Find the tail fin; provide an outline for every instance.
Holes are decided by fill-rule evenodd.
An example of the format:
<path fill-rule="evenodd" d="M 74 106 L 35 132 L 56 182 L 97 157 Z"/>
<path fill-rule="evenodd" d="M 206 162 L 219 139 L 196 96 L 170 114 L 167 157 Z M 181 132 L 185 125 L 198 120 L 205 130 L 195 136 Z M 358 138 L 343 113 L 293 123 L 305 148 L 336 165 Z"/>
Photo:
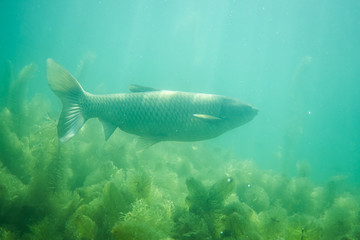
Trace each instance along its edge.
<path fill-rule="evenodd" d="M 52 59 L 48 58 L 47 61 L 47 75 L 48 83 L 53 92 L 59 97 L 63 104 L 63 108 L 59 119 L 58 126 L 58 136 L 61 142 L 66 142 L 75 135 L 82 126 L 85 121 L 79 101 L 80 98 L 85 97 L 85 92 L 81 86 L 75 78 L 61 66 Z"/>

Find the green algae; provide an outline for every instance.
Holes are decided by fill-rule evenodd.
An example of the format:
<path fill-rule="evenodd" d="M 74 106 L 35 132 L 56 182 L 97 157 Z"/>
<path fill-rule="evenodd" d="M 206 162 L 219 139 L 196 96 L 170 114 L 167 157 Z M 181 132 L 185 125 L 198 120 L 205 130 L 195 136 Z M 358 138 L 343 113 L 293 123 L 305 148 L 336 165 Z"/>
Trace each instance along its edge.
<path fill-rule="evenodd" d="M 292 178 L 285 175 L 259 169 L 253 161 L 236 159 L 231 154 L 201 143 L 162 143 L 137 154 L 134 137 L 117 130 L 107 143 L 103 137 L 100 123 L 96 120 L 89 121 L 70 142 L 60 145 L 56 133 L 56 120 L 48 116 L 54 115 L 49 102 L 45 97 L 37 96 L 29 100 L 14 89 L 23 89 L 35 71 L 34 65 L 28 65 L 16 79 L 23 79 L 12 86 L 14 80 L 4 80 L 0 90 L 4 93 L 1 100 L 0 123 L 0 239 L 104 239 L 268 239 L 360 239 L 360 217 L 359 194 L 355 191 L 341 192 L 340 180 L 333 178 L 323 186 L 317 186 L 310 179 L 310 165 L 305 162 L 298 164 L 298 176 Z M 6 69 L 6 78 L 12 78 L 12 70 Z M 11 99 L 21 98 L 21 104 L 16 104 Z"/>

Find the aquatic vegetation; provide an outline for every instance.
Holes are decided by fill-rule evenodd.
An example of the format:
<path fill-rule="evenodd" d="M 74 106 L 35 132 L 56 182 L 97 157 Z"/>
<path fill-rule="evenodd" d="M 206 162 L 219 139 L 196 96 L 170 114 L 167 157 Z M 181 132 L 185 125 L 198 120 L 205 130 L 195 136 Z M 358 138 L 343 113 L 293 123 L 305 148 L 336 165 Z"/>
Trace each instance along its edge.
<path fill-rule="evenodd" d="M 277 239 L 285 236 L 285 230 L 287 229 L 288 225 L 287 210 L 281 207 L 274 206 L 269 209 L 260 213 L 258 217 L 259 219 L 259 223 L 258 227 L 260 232 L 262 236 L 267 236 L 268 239 Z"/>
<path fill-rule="evenodd" d="M 268 208 L 270 203 L 270 200 L 267 194 L 263 188 L 259 186 L 251 186 L 253 187 L 248 187 L 244 193 L 243 201 L 245 202 L 253 209 L 257 212 L 260 212 Z"/>
<path fill-rule="evenodd" d="M 1 74 L 0 91 L 0 93 L 2 97 L 0 99 L 0 107 L 2 108 L 7 105 L 8 98 L 10 86 L 11 82 L 13 78 L 13 69 L 12 62 L 8 60 L 4 62 L 3 67 Z"/>
<path fill-rule="evenodd" d="M 296 165 L 297 173 L 298 177 L 309 177 L 311 173 L 311 167 L 309 163 L 310 162 L 308 162 L 304 160 L 299 162 Z"/>
<path fill-rule="evenodd" d="M 233 201 L 226 205 L 224 210 L 223 227 L 221 234 L 222 237 L 227 235 L 236 238 L 234 239 L 243 237 L 253 239 L 262 239 L 257 229 L 258 216 L 254 210 L 246 204 L 242 202 L 237 201 Z"/>
<path fill-rule="evenodd" d="M 288 226 L 286 236 L 287 234 L 287 239 L 300 239 L 302 238 L 303 240 L 308 239 L 322 239 L 323 231 L 323 227 L 321 222 L 316 218 L 312 216 L 301 214 L 294 214 L 288 218 Z"/>
<path fill-rule="evenodd" d="M 152 188 L 152 182 L 150 176 L 145 172 L 141 170 L 137 170 L 133 169 L 127 172 L 127 176 L 128 182 L 127 184 L 136 199 L 144 199 L 148 198 L 151 192 Z"/>
<path fill-rule="evenodd" d="M 168 201 L 160 201 L 156 204 L 151 205 L 147 204 L 144 200 L 141 199 L 132 204 L 132 210 L 129 212 L 117 222 L 112 230 L 113 235 L 115 240 L 116 239 L 165 239 L 170 233 L 172 229 L 172 222 L 171 217 L 173 209 L 172 203 Z"/>
<path fill-rule="evenodd" d="M 291 213 L 310 213 L 314 210 L 313 207 L 313 203 L 311 200 L 311 194 L 313 191 L 313 187 L 311 182 L 310 179 L 306 178 L 295 178 L 291 180 L 290 185 L 290 195 L 288 200 L 288 202 L 283 204 L 288 207 L 285 207 L 291 211 Z"/>
<path fill-rule="evenodd" d="M 311 181 L 309 163 L 303 162 L 298 164 L 298 176 L 292 177 L 259 168 L 254 161 L 236 159 L 229 153 L 203 143 L 162 143 L 140 153 L 136 152 L 136 139 L 128 134 L 116 130 L 108 141 L 104 139 L 99 120 L 90 120 L 70 142 L 60 144 L 57 137 L 56 118 L 48 100 L 40 95 L 29 100 L 22 95 L 22 104 L 11 103 L 7 100 L 18 95 L 16 89 L 20 90 L 34 72 L 34 65 L 28 65 L 18 76 L 19 82 L 9 90 L 14 80 L 4 81 L 0 91 L 5 93 L 1 98 L 0 118 L 0 239 L 53 239 L 161 239 L 165 240 L 218 239 L 287 239 L 292 240 L 321 239 L 360 239 L 360 210 L 358 189 L 344 190 L 344 182 L 339 178 L 330 179 L 323 187 Z M 9 68 L 4 76 L 12 80 Z"/>
<path fill-rule="evenodd" d="M 332 207 L 326 210 L 322 220 L 324 225 L 324 237 L 328 239 L 330 238 L 337 239 L 342 239 L 345 237 L 349 237 L 351 232 L 353 232 L 356 225 L 357 227 L 359 223 L 358 218 L 359 211 L 354 211 L 354 209 L 359 209 L 359 203 L 351 196 L 345 196 L 347 195 L 336 198 L 334 203 Z"/>
<path fill-rule="evenodd" d="M 9 74 L 5 77 L 9 77 L 9 79 L 4 81 L 4 91 L 8 87 L 5 101 L 7 107 L 11 113 L 13 126 L 14 131 L 17 135 L 20 138 L 26 135 L 29 131 L 28 126 L 22 123 L 22 119 L 26 118 L 29 114 L 28 110 L 25 103 L 27 94 L 28 86 L 28 81 L 33 77 L 36 70 L 37 70 L 37 66 L 32 63 L 21 69 L 15 79 L 12 74 Z M 9 61 L 7 67 L 11 69 L 4 72 L 12 71 L 12 65 Z"/>

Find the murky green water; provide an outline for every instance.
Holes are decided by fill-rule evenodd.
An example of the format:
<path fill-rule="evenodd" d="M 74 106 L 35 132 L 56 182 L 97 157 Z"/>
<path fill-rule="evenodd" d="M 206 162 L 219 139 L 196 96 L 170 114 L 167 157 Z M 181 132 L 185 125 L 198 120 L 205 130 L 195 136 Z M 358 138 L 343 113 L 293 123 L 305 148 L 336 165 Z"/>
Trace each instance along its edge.
<path fill-rule="evenodd" d="M 35 0 L 22 2 L 4 0 L 0 4 L 0 169 L 0 239 L 281 239 L 360 239 L 360 185 L 359 96 L 360 6 L 356 1 L 331 2 L 241 1 L 70 1 L 55 2 Z M 141 152 L 136 149 L 137 137 L 117 130 L 106 142 L 101 124 L 97 119 L 90 119 L 75 137 L 66 143 L 59 143 L 56 130 L 61 104 L 47 85 L 45 60 L 50 57 L 64 65 L 81 83 L 88 92 L 101 94 L 127 91 L 128 85 L 133 83 L 164 89 L 221 94 L 244 100 L 260 109 L 258 116 L 247 124 L 209 141 L 184 143 L 161 142 Z"/>

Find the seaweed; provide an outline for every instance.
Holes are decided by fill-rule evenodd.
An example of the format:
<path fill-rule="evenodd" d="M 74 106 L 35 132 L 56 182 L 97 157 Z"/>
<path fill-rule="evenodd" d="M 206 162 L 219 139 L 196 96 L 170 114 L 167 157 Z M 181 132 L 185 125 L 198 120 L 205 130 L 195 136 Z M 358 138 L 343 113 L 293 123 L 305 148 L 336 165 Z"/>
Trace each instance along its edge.
<path fill-rule="evenodd" d="M 234 189 L 235 183 L 233 179 L 229 177 L 221 179 L 213 184 L 211 187 L 207 188 L 199 181 L 193 178 L 187 178 L 186 183 L 189 193 L 186 198 L 186 202 L 189 208 L 189 213 L 193 214 L 201 218 L 206 224 L 209 234 L 213 238 L 219 238 L 223 227 L 221 223 L 223 209 L 225 205 L 225 201 L 230 195 Z M 188 215 L 188 213 L 184 213 L 186 217 L 182 217 L 181 219 L 185 219 L 192 220 L 192 215 Z M 189 225 L 189 223 L 183 222 L 182 225 Z M 186 228 L 178 225 L 178 227 L 182 229 Z M 191 233 L 184 233 L 185 235 L 189 235 Z"/>
<path fill-rule="evenodd" d="M 304 239 L 302 240 L 311 239 L 322 239 L 323 234 L 323 230 L 321 222 L 318 221 L 315 217 L 303 214 L 295 214 L 291 216 L 289 216 L 288 226 L 286 235 L 288 240 L 289 239 Z"/>
<path fill-rule="evenodd" d="M 170 202 L 164 202 L 161 204 L 152 205 L 148 205 L 144 200 L 141 199 L 132 204 L 132 210 L 126 214 L 124 216 L 121 220 L 117 222 L 112 230 L 112 232 L 114 239 L 133 239 L 140 240 L 165 239 L 169 234 L 173 226 L 171 221 L 172 207 Z"/>
<path fill-rule="evenodd" d="M 263 188 L 259 186 L 255 185 L 256 186 L 247 187 L 245 193 L 244 191 L 243 200 L 245 202 L 253 209 L 257 212 L 260 212 L 264 210 L 268 209 L 270 202 L 269 196 Z"/>
<path fill-rule="evenodd" d="M 148 198 L 152 190 L 152 181 L 150 176 L 144 171 L 139 169 L 135 171 L 135 170 L 132 169 L 127 171 L 127 176 L 128 182 L 127 184 L 134 197 L 137 199 L 144 199 Z"/>
<path fill-rule="evenodd" d="M 287 229 L 288 225 L 288 220 L 287 213 L 286 209 L 280 207 L 272 206 L 267 210 L 260 213 L 258 217 L 259 218 L 259 222 L 258 229 L 262 236 L 266 236 L 269 239 L 277 239 L 286 236 L 286 234 L 285 230 Z"/>
<path fill-rule="evenodd" d="M 310 176 L 311 172 L 311 167 L 310 163 L 304 160 L 303 161 L 299 161 L 296 165 L 297 172 L 297 176 L 301 178 L 305 178 Z"/>
<path fill-rule="evenodd" d="M 26 107 L 27 106 L 26 102 L 27 94 L 28 87 L 27 86 L 28 81 L 33 77 L 36 70 L 37 70 L 37 66 L 32 63 L 31 64 L 24 66 L 15 79 L 12 80 L 8 90 L 7 103 L 8 108 L 12 114 L 12 118 L 15 132 L 19 138 L 29 134 L 28 124 L 23 124 L 22 120 L 27 118 L 29 114 Z"/>
<path fill-rule="evenodd" d="M 225 207 L 224 212 L 223 224 L 221 234 L 222 237 L 226 236 L 234 238 L 234 239 L 247 237 L 251 239 L 261 239 L 260 235 L 257 232 L 256 225 L 256 221 L 253 220 L 257 218 L 255 211 L 250 207 L 247 204 L 236 201 L 229 204 Z"/>
<path fill-rule="evenodd" d="M 313 191 L 313 185 L 309 178 L 295 178 L 291 181 L 290 186 L 290 197 L 287 202 L 288 203 L 284 204 L 291 214 L 300 212 L 303 213 L 310 213 L 314 210 L 311 195 Z"/>
<path fill-rule="evenodd" d="M 5 61 L 1 79 L 0 84 L 0 109 L 1 109 L 7 105 L 8 98 L 10 86 L 13 78 L 13 69 L 12 62 L 8 60 L 6 61 Z"/>
<path fill-rule="evenodd" d="M 352 232 L 357 223 L 357 217 L 359 206 L 358 202 L 350 195 L 346 196 L 347 195 L 340 197 L 336 198 L 334 203 L 332 207 L 325 211 L 322 221 L 324 226 L 324 238 L 327 239 L 333 238 L 334 239 L 339 239 Z"/>
<path fill-rule="evenodd" d="M 97 230 L 97 226 L 95 222 L 89 217 L 85 215 L 79 214 L 75 214 L 67 223 L 67 230 L 72 233 L 70 234 L 73 236 L 68 236 L 73 239 L 90 240 L 96 239 Z"/>
<path fill-rule="evenodd" d="M 47 98 L 38 95 L 29 100 L 26 96 L 26 84 L 36 69 L 33 64 L 26 66 L 14 81 L 12 66 L 8 62 L 1 84 L 0 122 L 0 239 L 161 239 L 165 240 L 218 239 L 287 239 L 292 240 L 321 239 L 360 239 L 360 213 L 358 189 L 347 188 L 343 177 L 334 177 L 324 185 L 315 184 L 310 177 L 311 163 L 302 161 L 297 164 L 298 173 L 296 177 L 267 170 L 261 170 L 254 161 L 238 159 L 230 153 L 205 143 L 163 143 L 137 154 L 133 136 L 116 131 L 107 142 L 102 138 L 103 132 L 98 120 L 89 121 L 72 140 L 66 143 L 59 143 L 57 138 L 56 117 Z"/>
<path fill-rule="evenodd" d="M 234 188 L 235 184 L 232 178 L 227 177 L 218 181 L 214 184 L 208 189 L 199 181 L 192 178 L 187 178 L 186 183 L 189 193 L 186 199 L 189 207 L 189 211 L 199 215 L 203 215 L 209 213 L 219 210 L 222 208 L 226 199 L 232 192 Z"/>
<path fill-rule="evenodd" d="M 209 233 L 208 225 L 207 224 L 203 218 L 197 215 L 190 212 L 185 211 L 184 209 L 181 213 L 179 209 L 179 213 L 175 214 L 174 219 L 175 224 L 172 235 L 174 239 L 189 240 L 208 240 L 212 239 Z"/>
<path fill-rule="evenodd" d="M 189 207 L 189 211 L 199 215 L 203 215 L 205 211 L 206 212 L 210 211 L 211 206 L 210 205 L 208 201 L 209 200 L 208 191 L 205 187 L 201 182 L 196 180 L 194 178 L 190 178 L 186 180 L 186 184 L 189 192 L 188 196 L 186 197 L 186 201 Z"/>

